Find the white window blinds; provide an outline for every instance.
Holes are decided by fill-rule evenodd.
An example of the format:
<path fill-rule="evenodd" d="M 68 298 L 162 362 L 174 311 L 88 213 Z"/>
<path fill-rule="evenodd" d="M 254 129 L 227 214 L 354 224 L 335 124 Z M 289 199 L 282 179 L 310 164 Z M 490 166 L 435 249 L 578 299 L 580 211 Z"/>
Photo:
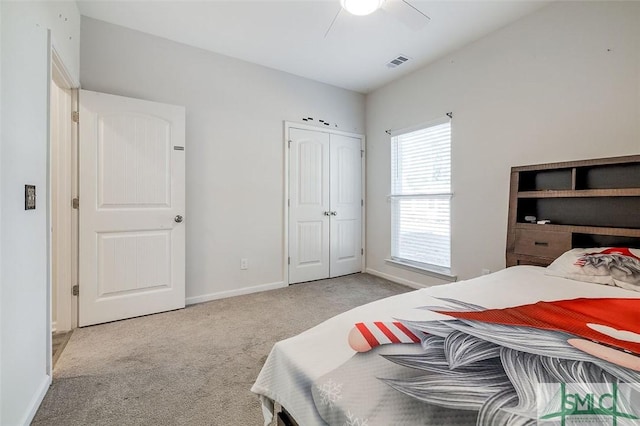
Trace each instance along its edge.
<path fill-rule="evenodd" d="M 393 260 L 411 264 L 440 272 L 450 272 L 450 214 L 451 186 L 451 121 L 447 119 L 416 130 L 394 134 L 391 141 L 391 162 L 392 176 L 391 180 L 392 234 L 391 255 Z"/>

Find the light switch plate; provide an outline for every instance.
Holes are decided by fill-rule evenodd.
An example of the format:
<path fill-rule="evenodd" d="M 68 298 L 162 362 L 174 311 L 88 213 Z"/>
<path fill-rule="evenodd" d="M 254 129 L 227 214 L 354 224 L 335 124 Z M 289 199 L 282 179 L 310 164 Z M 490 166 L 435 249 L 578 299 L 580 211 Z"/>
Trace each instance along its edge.
<path fill-rule="evenodd" d="M 29 210 L 36 209 L 36 186 L 34 185 L 25 185 L 25 210 Z"/>

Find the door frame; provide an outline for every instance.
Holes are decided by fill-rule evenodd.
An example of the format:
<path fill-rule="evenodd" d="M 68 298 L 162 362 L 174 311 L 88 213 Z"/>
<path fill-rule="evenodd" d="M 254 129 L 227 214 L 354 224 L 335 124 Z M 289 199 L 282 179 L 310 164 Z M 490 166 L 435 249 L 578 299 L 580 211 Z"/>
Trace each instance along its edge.
<path fill-rule="evenodd" d="M 72 294 L 72 285 L 77 282 L 78 251 L 77 242 L 78 211 L 72 207 L 71 199 L 77 198 L 78 169 L 77 160 L 78 125 L 72 118 L 73 111 L 77 111 L 78 90 L 74 88 L 69 76 L 58 58 L 52 61 L 52 81 L 62 89 L 69 91 L 70 97 L 69 111 L 63 111 L 62 115 L 58 115 L 59 126 L 62 120 L 68 120 L 69 130 L 62 143 L 67 144 L 66 148 L 60 148 L 56 153 L 54 146 L 50 151 L 50 161 L 59 161 L 58 155 L 62 153 L 67 155 L 66 162 L 69 167 L 65 169 L 58 168 L 58 172 L 54 179 L 53 170 L 50 166 L 51 192 L 51 213 L 52 227 L 55 227 L 53 206 L 57 205 L 56 213 L 69 219 L 70 226 L 69 233 L 58 240 L 58 246 L 52 246 L 52 289 L 55 282 L 56 304 L 52 304 L 52 317 L 55 312 L 56 320 L 56 331 L 68 331 L 77 327 L 78 314 L 77 297 Z M 60 191 L 54 191 L 54 181 L 60 189 L 60 182 L 69 182 L 69 187 L 65 188 L 69 198 L 61 196 Z M 58 271 L 62 269 L 62 262 L 69 262 L 67 273 L 53 276 L 53 271 L 56 266 Z M 54 257 L 56 250 L 60 250 L 63 255 Z M 61 146 L 60 141 L 56 146 Z M 58 238 L 62 235 L 58 232 Z"/>
<path fill-rule="evenodd" d="M 283 226 L 284 230 L 283 245 L 283 280 L 286 286 L 290 286 L 289 277 L 289 198 L 290 194 L 289 187 L 290 179 L 289 175 L 290 171 L 290 152 L 289 147 L 290 133 L 290 129 L 295 128 L 304 130 L 317 131 L 332 134 L 356 138 L 361 139 L 361 198 L 363 201 L 361 212 L 361 241 L 363 252 L 361 258 L 361 272 L 365 271 L 366 265 L 365 257 L 366 255 L 366 232 L 365 234 L 366 225 L 366 139 L 364 134 L 355 133 L 342 131 L 329 128 L 289 121 L 283 121 L 283 127 L 284 169 Z"/>
<path fill-rule="evenodd" d="M 52 232 L 52 214 L 53 208 L 52 201 L 52 170 L 51 121 L 52 117 L 51 102 L 52 87 L 54 74 L 57 81 L 63 88 L 71 90 L 71 100 L 72 110 L 77 110 L 77 90 L 81 85 L 72 75 L 52 41 L 51 32 L 49 29 L 48 34 L 48 66 L 49 72 L 47 84 L 47 157 L 46 184 L 47 258 L 46 325 L 46 363 L 45 367 L 48 375 L 52 378 L 52 332 L 53 310 L 58 308 L 52 306 L 53 279 Z M 58 295 L 63 294 L 61 290 L 65 290 L 73 311 L 71 321 L 73 329 L 74 320 L 77 327 L 77 303 L 74 311 L 73 298 L 71 291 L 72 284 L 70 280 L 68 283 L 58 283 L 69 289 L 62 289 L 58 286 L 57 291 Z M 72 196 L 77 197 L 77 155 L 71 159 L 72 169 L 70 171 L 72 179 Z M 77 272 L 77 242 L 71 235 L 72 278 Z M 76 123 L 72 123 L 71 132 L 71 152 L 76 153 L 78 141 L 77 127 Z M 72 233 L 75 229 L 77 236 L 77 211 L 72 210 Z M 69 111 L 69 120 L 72 120 L 71 111 Z"/>

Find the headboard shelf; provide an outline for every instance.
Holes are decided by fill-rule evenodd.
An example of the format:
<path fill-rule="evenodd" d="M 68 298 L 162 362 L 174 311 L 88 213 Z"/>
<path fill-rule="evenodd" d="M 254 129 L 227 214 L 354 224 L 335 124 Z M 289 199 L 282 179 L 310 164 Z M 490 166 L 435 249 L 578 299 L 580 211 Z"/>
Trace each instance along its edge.
<path fill-rule="evenodd" d="M 519 175 L 519 191 L 524 192 L 556 191 L 569 190 L 573 189 L 573 169 L 560 169 L 556 170 L 552 169 L 545 169 L 541 170 L 522 171 Z"/>
<path fill-rule="evenodd" d="M 620 228 L 597 227 L 587 226 L 559 225 L 548 224 L 546 225 L 541 225 L 525 223 L 518 223 L 515 227 L 519 229 L 554 232 L 567 232 L 581 234 L 587 234 L 613 236 L 627 236 L 640 238 L 640 229 Z"/>
<path fill-rule="evenodd" d="M 640 155 L 515 167 L 511 171 L 511 179 L 506 259 L 508 267 L 519 264 L 547 265 L 566 250 L 575 247 L 594 247 L 598 245 L 620 245 L 640 247 Z M 535 216 L 537 220 L 550 220 L 550 224 L 541 225 L 527 222 L 527 216 Z"/>
<path fill-rule="evenodd" d="M 580 167 L 576 167 L 576 174 L 575 189 L 603 189 L 640 188 L 640 163 L 626 163 L 622 164 L 618 164 L 596 165 Z"/>
<path fill-rule="evenodd" d="M 593 197 L 640 197 L 640 188 L 625 188 L 621 189 L 597 189 L 575 190 L 552 190 L 530 191 L 520 191 L 517 195 L 518 198 L 570 198 Z"/>
<path fill-rule="evenodd" d="M 522 172 L 525 171 L 535 171 L 561 169 L 569 169 L 583 167 L 596 167 L 608 165 L 619 165 L 631 163 L 636 163 L 640 162 L 640 155 L 632 155 L 628 156 L 624 156 L 603 158 L 598 159 L 580 160 L 561 162 L 537 164 L 533 165 L 528 165 L 513 167 L 512 171 Z"/>

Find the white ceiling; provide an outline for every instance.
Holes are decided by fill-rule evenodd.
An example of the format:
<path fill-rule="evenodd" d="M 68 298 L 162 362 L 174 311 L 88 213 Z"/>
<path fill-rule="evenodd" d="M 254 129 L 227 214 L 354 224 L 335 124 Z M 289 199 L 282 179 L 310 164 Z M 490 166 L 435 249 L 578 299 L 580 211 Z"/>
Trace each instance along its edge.
<path fill-rule="evenodd" d="M 332 29 L 325 39 L 325 34 L 335 16 L 341 8 L 339 0 L 290 1 L 246 1 L 242 0 L 212 1 L 110 1 L 78 0 L 78 6 L 82 15 L 112 23 L 329 84 L 364 93 L 374 90 L 389 82 L 447 54 L 546 5 L 548 1 L 503 0 L 499 1 L 460 1 L 456 0 L 438 1 L 408 0 L 411 4 L 431 18 L 427 25 L 417 31 L 411 29 L 382 9 L 366 17 L 353 16 L 344 11 L 340 12 Z M 401 53 L 413 59 L 398 68 L 390 69 L 385 65 Z"/>

